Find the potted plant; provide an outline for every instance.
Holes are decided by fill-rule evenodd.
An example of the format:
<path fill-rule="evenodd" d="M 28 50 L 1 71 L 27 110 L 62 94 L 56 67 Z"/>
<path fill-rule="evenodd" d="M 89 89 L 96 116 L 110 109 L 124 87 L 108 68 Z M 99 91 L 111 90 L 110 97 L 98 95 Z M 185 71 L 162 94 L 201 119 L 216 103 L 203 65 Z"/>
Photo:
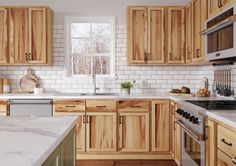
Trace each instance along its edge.
<path fill-rule="evenodd" d="M 127 81 L 128 82 L 123 82 L 120 84 L 121 88 L 121 92 L 123 95 L 127 95 L 130 94 L 130 90 L 133 86 L 133 84 L 131 82 Z"/>

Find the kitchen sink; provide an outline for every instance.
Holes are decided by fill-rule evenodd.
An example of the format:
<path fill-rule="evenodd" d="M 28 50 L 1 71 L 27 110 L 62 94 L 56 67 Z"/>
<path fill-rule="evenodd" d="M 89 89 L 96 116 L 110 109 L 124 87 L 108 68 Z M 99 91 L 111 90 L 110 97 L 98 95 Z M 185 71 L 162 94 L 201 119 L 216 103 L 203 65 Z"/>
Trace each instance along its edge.
<path fill-rule="evenodd" d="M 89 93 L 82 93 L 79 95 L 84 96 L 117 96 L 120 94 L 118 93 L 95 93 L 97 94 Z"/>

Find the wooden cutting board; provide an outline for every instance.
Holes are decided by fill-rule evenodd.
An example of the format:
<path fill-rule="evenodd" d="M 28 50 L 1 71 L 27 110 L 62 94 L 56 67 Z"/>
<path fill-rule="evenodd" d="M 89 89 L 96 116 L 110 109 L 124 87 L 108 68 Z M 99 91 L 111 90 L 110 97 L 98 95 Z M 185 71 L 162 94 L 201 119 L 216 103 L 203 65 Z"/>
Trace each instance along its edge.
<path fill-rule="evenodd" d="M 195 94 L 191 93 L 173 93 L 169 92 L 170 95 L 177 96 L 190 97 L 195 96 Z"/>
<path fill-rule="evenodd" d="M 32 69 L 29 68 L 27 71 L 27 74 L 23 77 L 21 78 L 20 83 L 20 87 L 23 92 L 32 92 L 34 91 L 34 87 L 35 89 L 39 83 L 39 81 L 37 77 L 33 74 L 32 73 Z"/>

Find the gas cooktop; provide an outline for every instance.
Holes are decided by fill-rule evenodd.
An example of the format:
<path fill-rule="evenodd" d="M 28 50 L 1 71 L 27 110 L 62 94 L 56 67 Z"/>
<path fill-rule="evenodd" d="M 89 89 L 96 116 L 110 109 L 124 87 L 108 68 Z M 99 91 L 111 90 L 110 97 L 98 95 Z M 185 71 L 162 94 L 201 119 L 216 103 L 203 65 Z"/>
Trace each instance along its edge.
<path fill-rule="evenodd" d="M 236 110 L 236 101 L 232 100 L 186 100 L 186 102 L 188 102 L 203 108 L 209 110 Z"/>

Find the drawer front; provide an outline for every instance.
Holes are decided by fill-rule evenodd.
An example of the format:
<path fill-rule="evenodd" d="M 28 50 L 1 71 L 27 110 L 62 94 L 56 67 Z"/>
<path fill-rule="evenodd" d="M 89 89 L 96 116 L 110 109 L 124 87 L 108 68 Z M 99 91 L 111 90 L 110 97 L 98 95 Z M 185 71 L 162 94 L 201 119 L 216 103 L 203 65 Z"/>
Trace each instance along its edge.
<path fill-rule="evenodd" d="M 150 102 L 148 101 L 140 101 L 136 100 L 138 101 L 132 100 L 134 101 L 119 101 L 118 107 L 120 112 L 149 112 L 150 108 Z"/>
<path fill-rule="evenodd" d="M 85 112 L 85 101 L 75 100 L 66 100 L 64 101 L 55 101 L 54 104 L 54 112 Z"/>
<path fill-rule="evenodd" d="M 236 133 L 231 131 L 231 130 L 228 129 L 219 125 L 218 128 L 218 148 L 224 152 L 231 157 L 231 158 L 236 157 Z"/>
<path fill-rule="evenodd" d="M 220 166 L 236 166 L 236 163 L 234 164 L 233 160 L 223 152 L 222 151 L 218 149 L 217 152 L 218 156 L 217 161 L 217 165 Z"/>
<path fill-rule="evenodd" d="M 116 101 L 114 100 L 87 100 L 86 103 L 86 111 L 89 112 L 116 112 Z"/>

